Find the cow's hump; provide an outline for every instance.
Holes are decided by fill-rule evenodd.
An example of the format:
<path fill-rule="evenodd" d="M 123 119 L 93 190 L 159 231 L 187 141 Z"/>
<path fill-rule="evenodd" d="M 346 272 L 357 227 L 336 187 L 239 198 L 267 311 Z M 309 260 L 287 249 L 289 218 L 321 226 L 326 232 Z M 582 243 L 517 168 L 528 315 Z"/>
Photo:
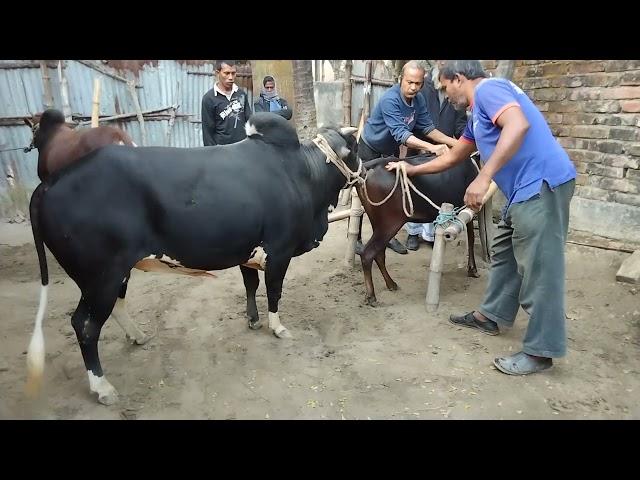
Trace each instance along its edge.
<path fill-rule="evenodd" d="M 299 148 L 300 145 L 297 133 L 292 124 L 281 116 L 270 112 L 258 112 L 250 117 L 245 126 L 247 137 L 255 139 L 259 139 L 267 143 L 283 147 Z"/>

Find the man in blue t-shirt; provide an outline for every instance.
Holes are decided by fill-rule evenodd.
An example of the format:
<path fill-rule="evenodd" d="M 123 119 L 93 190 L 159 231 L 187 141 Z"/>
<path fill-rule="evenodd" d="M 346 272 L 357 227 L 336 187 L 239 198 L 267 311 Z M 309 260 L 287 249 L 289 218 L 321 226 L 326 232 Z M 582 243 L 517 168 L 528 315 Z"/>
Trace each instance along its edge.
<path fill-rule="evenodd" d="M 439 74 L 451 102 L 461 108 L 471 106 L 472 114 L 458 145 L 446 154 L 425 164 L 414 167 L 407 164 L 407 175 L 412 176 L 443 171 L 464 160 L 477 148 L 486 162 L 477 178 L 469 185 L 464 198 L 465 204 L 478 211 L 492 179 L 508 199 L 492 245 L 493 254 L 489 280 L 482 305 L 475 311 L 459 316 L 451 315 L 450 320 L 455 325 L 475 328 L 489 335 L 499 335 L 499 326 L 512 326 L 520 305 L 530 316 L 522 351 L 507 357 L 496 358 L 493 363 L 502 372 L 514 375 L 524 375 L 544 370 L 552 366 L 552 359 L 566 355 L 566 339 L 564 301 L 565 270 L 564 247 L 568 230 L 569 208 L 575 185 L 576 170 L 567 154 L 553 136 L 544 117 L 522 90 L 509 80 L 487 77 L 478 61 L 448 61 Z M 387 168 L 394 168 L 393 162 Z"/>
<path fill-rule="evenodd" d="M 448 147 L 456 144 L 457 140 L 440 132 L 435 126 L 428 112 L 426 100 L 419 92 L 424 82 L 425 69 L 415 61 L 410 61 L 403 66 L 400 83 L 393 86 L 386 91 L 375 106 L 362 131 L 358 146 L 358 154 L 363 162 L 384 156 L 399 156 L 399 146 L 402 144 L 415 149 L 428 151 L 440 155 L 448 151 Z M 407 254 L 407 249 L 395 238 L 389 242 L 388 246 L 398 253 Z M 441 145 L 435 145 L 418 137 L 426 138 Z"/>

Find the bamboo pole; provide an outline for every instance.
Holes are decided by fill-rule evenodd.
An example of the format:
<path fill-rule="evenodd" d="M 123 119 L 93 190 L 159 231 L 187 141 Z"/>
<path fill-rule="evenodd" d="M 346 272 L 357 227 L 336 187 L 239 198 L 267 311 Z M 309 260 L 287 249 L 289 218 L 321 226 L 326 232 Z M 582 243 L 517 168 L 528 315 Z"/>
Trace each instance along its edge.
<path fill-rule="evenodd" d="M 440 287 L 445 249 L 444 228 L 440 225 L 436 225 L 435 240 L 432 252 L 429 271 L 428 284 L 425 301 L 427 311 L 431 313 L 436 311 L 439 305 L 440 291 Z M 441 213 L 452 213 L 454 206 L 448 203 L 443 203 L 441 207 Z"/>
<path fill-rule="evenodd" d="M 62 101 L 63 113 L 65 118 L 65 122 L 72 122 L 71 110 L 69 100 L 68 86 L 66 77 L 63 73 L 62 68 L 62 62 L 60 59 L 58 62 L 58 76 L 60 85 Z"/>
<path fill-rule="evenodd" d="M 54 104 L 49 73 L 48 67 L 46 61 L 39 61 L 40 67 L 43 84 L 44 100 L 43 98 L 44 110 L 48 109 L 53 108 Z"/>
<path fill-rule="evenodd" d="M 343 83 L 343 126 L 351 126 L 352 86 L 351 77 L 353 64 L 352 60 L 347 60 L 345 67 L 345 77 Z"/>
<path fill-rule="evenodd" d="M 101 85 L 101 81 L 99 77 L 94 77 L 93 94 L 92 112 L 91 119 L 91 128 L 95 128 L 99 126 L 99 113 L 100 101 Z"/>
<path fill-rule="evenodd" d="M 146 132 L 144 122 L 144 117 L 142 112 L 140 106 L 137 93 L 135 89 L 135 82 L 132 80 L 128 80 L 127 83 L 128 88 L 132 96 L 133 101 L 141 131 L 141 145 L 146 147 L 147 143 Z"/>

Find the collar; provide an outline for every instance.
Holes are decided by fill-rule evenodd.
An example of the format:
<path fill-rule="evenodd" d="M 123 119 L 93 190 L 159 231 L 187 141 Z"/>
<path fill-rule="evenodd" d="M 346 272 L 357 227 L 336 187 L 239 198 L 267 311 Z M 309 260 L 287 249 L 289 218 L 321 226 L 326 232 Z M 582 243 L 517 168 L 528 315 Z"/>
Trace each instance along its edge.
<path fill-rule="evenodd" d="M 214 92 L 218 93 L 225 96 L 228 99 L 232 98 L 230 97 L 240 88 L 235 83 L 233 84 L 231 92 L 227 94 L 227 93 L 219 89 L 217 85 L 217 80 L 214 84 Z"/>

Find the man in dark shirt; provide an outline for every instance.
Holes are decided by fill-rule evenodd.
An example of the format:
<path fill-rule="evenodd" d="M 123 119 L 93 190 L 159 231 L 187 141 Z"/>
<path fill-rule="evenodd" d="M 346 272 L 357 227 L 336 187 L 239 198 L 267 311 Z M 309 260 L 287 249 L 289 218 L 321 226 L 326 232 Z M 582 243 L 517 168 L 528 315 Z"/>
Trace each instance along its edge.
<path fill-rule="evenodd" d="M 246 137 L 245 124 L 252 113 L 247 93 L 235 84 L 236 71 L 235 60 L 221 60 L 216 62 L 217 83 L 202 98 L 202 126 L 203 142 L 204 146 L 230 144 L 238 142 Z"/>

